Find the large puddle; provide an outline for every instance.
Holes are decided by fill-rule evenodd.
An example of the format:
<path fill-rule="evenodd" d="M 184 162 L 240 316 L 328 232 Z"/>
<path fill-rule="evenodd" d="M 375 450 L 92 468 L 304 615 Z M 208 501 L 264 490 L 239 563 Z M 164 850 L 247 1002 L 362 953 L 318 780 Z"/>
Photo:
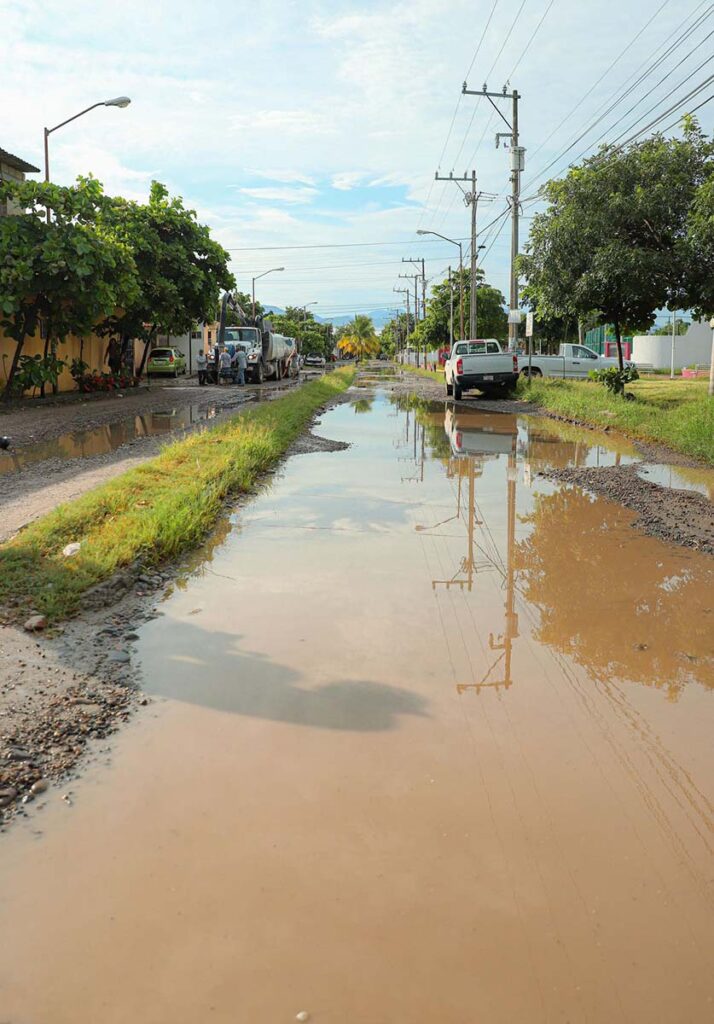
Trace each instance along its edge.
<path fill-rule="evenodd" d="M 545 467 L 635 461 L 634 451 L 593 444 L 593 435 L 539 422 L 396 400 L 379 391 L 325 413 L 319 434 L 353 443 L 348 451 L 298 456 L 218 537 L 154 622 L 141 629 L 139 655 L 154 704 L 116 739 L 111 757 L 74 784 L 71 808 L 52 791 L 44 807 L 0 842 L 0 1019 L 15 1024 L 280 1024 L 303 1012 L 323 1024 L 487 1024 L 525 1022 L 695 1022 L 712 1019 L 714 979 L 711 883 L 714 649 L 714 560 L 635 533 L 630 512 L 574 488 L 558 488 L 537 474 Z"/>
<path fill-rule="evenodd" d="M 19 451 L 0 452 L 0 474 L 17 472 L 26 467 L 53 459 L 67 460 L 82 459 L 109 453 L 140 438 L 168 434 L 174 431 L 188 428 L 198 423 L 214 420 L 221 410 L 213 404 L 204 405 L 194 403 L 186 406 L 178 406 L 161 411 L 143 413 L 126 417 L 109 424 L 63 434 L 52 440 L 25 446 Z"/>

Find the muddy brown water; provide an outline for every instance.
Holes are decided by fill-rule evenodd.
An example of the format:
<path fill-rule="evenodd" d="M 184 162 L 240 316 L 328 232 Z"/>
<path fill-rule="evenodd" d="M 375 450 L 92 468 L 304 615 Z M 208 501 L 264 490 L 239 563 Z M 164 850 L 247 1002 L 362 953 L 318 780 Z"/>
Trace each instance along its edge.
<path fill-rule="evenodd" d="M 52 459 L 68 460 L 83 459 L 112 452 L 126 444 L 141 438 L 166 434 L 204 422 L 210 423 L 223 411 L 218 406 L 195 404 L 180 406 L 161 411 L 142 413 L 126 417 L 109 424 L 66 433 L 52 440 L 24 446 L 18 451 L 0 452 L 0 474 L 18 472 L 26 467 Z"/>
<path fill-rule="evenodd" d="M 379 391 L 325 413 L 317 432 L 353 444 L 348 451 L 296 456 L 204 553 L 183 585 L 162 604 L 163 616 L 142 628 L 137 654 L 153 704 L 112 743 L 111 754 L 62 791 L 56 789 L 0 842 L 0 1020 L 20 1024 L 177 1024 L 293 1021 L 301 1011 L 323 1024 L 471 1024 L 475 1022 L 701 1022 L 714 1015 L 712 860 L 714 560 L 635 533 L 630 512 L 537 476 L 545 466 L 608 464 L 635 457 L 631 451 L 593 444 L 593 435 L 536 421 L 395 401 Z"/>

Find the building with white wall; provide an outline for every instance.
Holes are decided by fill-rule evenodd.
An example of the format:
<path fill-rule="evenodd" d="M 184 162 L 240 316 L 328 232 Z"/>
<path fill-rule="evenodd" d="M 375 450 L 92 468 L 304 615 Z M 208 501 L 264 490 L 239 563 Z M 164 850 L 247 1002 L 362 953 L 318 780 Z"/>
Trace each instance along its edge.
<path fill-rule="evenodd" d="M 692 322 L 685 335 L 676 335 L 674 339 L 674 368 L 679 369 L 696 365 L 709 365 L 712 342 L 712 330 L 706 322 Z M 636 364 L 650 365 L 656 369 L 669 369 L 671 365 L 672 343 L 672 335 L 639 335 L 633 337 L 633 359 Z"/>

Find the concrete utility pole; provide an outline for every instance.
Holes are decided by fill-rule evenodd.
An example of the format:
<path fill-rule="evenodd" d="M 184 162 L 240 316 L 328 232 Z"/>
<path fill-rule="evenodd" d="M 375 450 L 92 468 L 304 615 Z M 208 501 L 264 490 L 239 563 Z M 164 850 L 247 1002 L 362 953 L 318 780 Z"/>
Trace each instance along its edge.
<path fill-rule="evenodd" d="M 712 341 L 710 365 L 710 370 L 708 391 L 708 395 L 710 398 L 714 398 L 714 317 L 710 321 L 710 326 L 712 329 Z"/>
<path fill-rule="evenodd" d="M 472 170 L 471 175 L 455 176 L 452 171 L 448 176 L 442 176 L 437 172 L 434 180 L 456 182 L 464 195 L 464 201 L 466 205 L 471 207 L 471 263 L 470 320 L 469 337 L 475 339 L 477 335 L 477 258 L 478 254 L 477 239 L 477 205 L 479 200 L 483 198 L 490 200 L 495 197 L 491 194 L 476 191 L 476 171 Z M 460 183 L 470 182 L 472 190 L 466 191 Z"/>
<path fill-rule="evenodd" d="M 413 277 L 414 283 L 414 322 L 415 330 L 420 318 L 418 314 L 419 309 L 418 294 L 418 288 L 417 283 L 420 275 L 416 273 L 414 274 L 400 274 L 399 277 L 411 280 Z M 416 349 L 416 362 L 417 368 L 420 364 L 420 357 L 418 341 L 417 340 Z M 405 261 L 409 263 L 413 261 Z"/>
<path fill-rule="evenodd" d="M 410 315 L 409 300 L 410 292 L 409 288 L 398 288 L 394 287 L 392 291 L 403 294 L 405 296 L 406 304 L 406 324 L 404 340 L 404 349 L 406 352 L 407 346 L 407 339 L 409 331 L 410 319 Z"/>
<path fill-rule="evenodd" d="M 450 348 L 453 347 L 453 295 L 452 272 L 451 265 L 448 268 L 449 293 L 450 299 L 449 332 Z"/>
<path fill-rule="evenodd" d="M 515 89 L 509 94 L 505 85 L 501 92 L 489 92 L 485 83 L 481 91 L 469 90 L 464 82 L 462 90 L 463 94 L 486 97 L 508 128 L 509 132 L 500 132 L 496 134 L 496 146 L 500 144 L 501 137 L 510 140 L 511 162 L 511 218 L 512 224 L 511 249 L 509 333 L 509 350 L 514 350 L 517 346 L 520 317 L 519 304 L 519 283 L 516 264 L 519 247 L 519 220 L 521 175 L 524 169 L 524 150 L 519 144 L 518 105 L 520 95 Z M 510 123 L 493 101 L 495 99 L 510 99 L 512 103 L 512 119 Z"/>

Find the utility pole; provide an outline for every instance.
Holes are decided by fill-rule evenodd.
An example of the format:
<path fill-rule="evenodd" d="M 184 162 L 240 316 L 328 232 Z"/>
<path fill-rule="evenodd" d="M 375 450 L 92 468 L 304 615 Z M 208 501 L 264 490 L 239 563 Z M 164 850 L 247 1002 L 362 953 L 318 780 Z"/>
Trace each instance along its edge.
<path fill-rule="evenodd" d="M 408 274 L 400 274 L 399 277 L 411 280 L 413 276 L 414 284 L 414 322 L 415 332 L 419 320 L 418 313 L 419 308 L 418 297 L 418 290 L 417 285 L 419 274 L 417 273 L 412 275 Z M 416 366 L 420 367 L 420 357 L 418 340 L 417 339 L 416 348 Z M 407 304 L 409 300 L 407 291 Z M 414 262 L 412 261 L 407 261 L 403 260 L 403 262 Z"/>
<path fill-rule="evenodd" d="M 452 171 L 447 177 L 435 173 L 435 181 L 452 181 L 457 183 L 463 194 L 465 204 L 471 207 L 471 272 L 470 295 L 470 318 L 469 337 L 475 339 L 477 335 L 477 258 L 478 254 L 477 239 L 477 205 L 479 200 L 485 198 L 489 201 L 495 197 L 492 193 L 476 192 L 476 173 L 473 169 L 470 175 L 454 176 Z M 467 191 L 463 188 L 461 183 L 471 183 L 471 190 Z"/>
<path fill-rule="evenodd" d="M 498 147 L 502 138 L 510 140 L 511 166 L 511 257 L 510 280 L 509 343 L 509 350 L 513 351 L 517 346 L 520 317 L 519 304 L 519 283 L 517 271 L 517 259 L 519 247 L 519 220 L 521 175 L 524 169 L 524 149 L 519 144 L 518 103 L 520 95 L 515 89 L 509 93 L 505 84 L 501 92 L 489 92 L 485 83 L 481 91 L 469 90 L 465 81 L 462 90 L 463 94 L 486 97 L 508 128 L 508 132 L 500 132 L 496 134 L 496 146 Z M 512 103 L 512 118 L 510 123 L 493 100 L 511 99 Z"/>
<path fill-rule="evenodd" d="M 454 339 L 453 334 L 453 294 L 452 273 L 452 269 L 449 265 L 448 270 L 449 293 L 450 299 L 449 333 L 450 344 L 450 348 L 453 347 L 453 343 Z"/>
<path fill-rule="evenodd" d="M 407 338 L 409 333 L 410 319 L 409 297 L 410 293 L 409 288 L 394 288 L 393 292 L 404 294 L 406 302 L 406 324 L 404 340 L 404 351 L 407 351 Z"/>
<path fill-rule="evenodd" d="M 410 263 L 417 266 L 421 265 L 422 308 L 422 321 L 426 320 L 426 290 L 425 267 L 425 262 L 424 258 L 419 258 L 415 259 L 409 258 L 402 258 L 402 263 Z M 418 313 L 419 305 L 416 285 L 417 277 L 420 275 L 415 275 L 415 295 L 414 299 L 415 303 L 416 319 L 418 319 Z M 425 349 L 425 364 L 426 362 L 426 347 Z"/>

